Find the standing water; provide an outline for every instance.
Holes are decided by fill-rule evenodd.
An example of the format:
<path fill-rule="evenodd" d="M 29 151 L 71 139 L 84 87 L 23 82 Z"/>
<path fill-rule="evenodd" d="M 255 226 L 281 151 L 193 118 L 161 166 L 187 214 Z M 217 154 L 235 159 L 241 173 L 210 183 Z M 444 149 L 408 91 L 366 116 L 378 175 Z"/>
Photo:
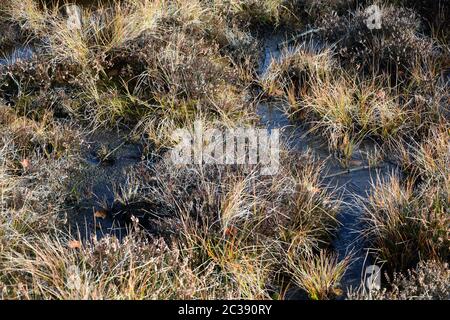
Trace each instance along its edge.
<path fill-rule="evenodd" d="M 33 55 L 33 51 L 31 47 L 29 46 L 20 46 L 18 47 L 6 49 L 0 49 L 0 65 L 11 65 L 21 60 L 29 60 L 31 59 Z"/>
<path fill-rule="evenodd" d="M 387 163 L 383 163 L 374 168 L 369 167 L 367 159 L 367 152 L 371 150 L 371 146 L 360 147 L 359 152 L 354 152 L 351 159 L 349 168 L 343 169 L 339 163 L 330 153 L 326 147 L 316 139 L 312 138 L 304 127 L 290 125 L 290 121 L 280 105 L 271 107 L 266 103 L 260 103 L 258 107 L 258 113 L 264 126 L 271 128 L 286 128 L 283 138 L 289 138 L 286 144 L 298 150 L 311 149 L 320 159 L 325 161 L 326 171 L 324 182 L 330 186 L 338 188 L 342 193 L 344 203 L 338 216 L 339 226 L 333 246 L 340 260 L 350 255 L 351 263 L 341 281 L 342 288 L 347 292 L 352 288 L 357 289 L 363 284 L 365 268 L 370 265 L 367 248 L 361 235 L 364 227 L 362 219 L 363 210 L 358 201 L 367 198 L 372 186 L 372 183 L 378 179 L 387 179 L 391 171 L 395 170 L 395 167 Z M 264 47 L 263 57 L 260 63 L 259 76 L 264 77 L 272 60 L 282 58 L 280 47 L 283 39 L 280 35 L 267 37 Z"/>

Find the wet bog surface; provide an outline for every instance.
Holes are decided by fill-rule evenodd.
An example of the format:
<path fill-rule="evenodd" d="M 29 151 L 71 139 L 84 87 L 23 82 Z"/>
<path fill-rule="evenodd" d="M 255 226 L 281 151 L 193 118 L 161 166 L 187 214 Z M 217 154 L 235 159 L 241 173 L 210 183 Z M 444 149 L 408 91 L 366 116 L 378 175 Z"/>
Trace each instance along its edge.
<path fill-rule="evenodd" d="M 0 66 L 3 65 L 11 65 L 19 61 L 24 61 L 29 60 L 33 57 L 34 51 L 33 53 L 33 48 L 30 46 L 18 46 L 20 47 L 1 48 L 0 51 Z"/>
<path fill-rule="evenodd" d="M 396 169 L 392 165 L 384 164 L 377 168 L 363 169 L 324 179 L 331 185 L 334 185 L 343 191 L 343 205 L 340 213 L 338 217 L 340 225 L 337 235 L 333 245 L 340 259 L 344 258 L 349 254 L 352 256 L 351 263 L 342 281 L 343 288 L 347 288 L 352 287 L 357 289 L 360 285 L 364 275 L 364 269 L 373 262 L 368 254 L 368 249 L 362 237 L 362 232 L 364 228 L 364 221 L 362 220 L 363 210 L 358 202 L 365 199 L 371 191 L 372 183 L 378 179 L 387 179 L 390 172 Z"/>
<path fill-rule="evenodd" d="M 362 236 L 364 225 L 361 202 L 368 197 L 374 182 L 378 179 L 385 180 L 397 167 L 388 163 L 381 162 L 374 167 L 370 167 L 367 158 L 368 153 L 374 148 L 370 143 L 362 144 L 353 154 L 349 162 L 348 168 L 344 168 L 333 156 L 329 151 L 324 140 L 307 133 L 309 129 L 300 124 L 291 122 L 284 111 L 285 107 L 281 103 L 272 103 L 262 102 L 258 107 L 258 113 L 261 119 L 261 124 L 269 128 L 283 128 L 282 136 L 288 146 L 301 151 L 312 150 L 316 156 L 325 161 L 325 173 L 323 179 L 325 184 L 332 188 L 336 188 L 342 196 L 343 204 L 338 216 L 339 226 L 333 246 L 340 260 L 349 255 L 352 256 L 351 263 L 341 282 L 343 289 L 357 288 L 362 284 L 365 267 L 371 264 L 367 246 Z M 281 58 L 280 44 L 285 40 L 279 35 L 267 37 L 259 70 L 259 76 L 263 78 L 272 60 Z M 297 298 L 294 293 L 293 298 Z"/>

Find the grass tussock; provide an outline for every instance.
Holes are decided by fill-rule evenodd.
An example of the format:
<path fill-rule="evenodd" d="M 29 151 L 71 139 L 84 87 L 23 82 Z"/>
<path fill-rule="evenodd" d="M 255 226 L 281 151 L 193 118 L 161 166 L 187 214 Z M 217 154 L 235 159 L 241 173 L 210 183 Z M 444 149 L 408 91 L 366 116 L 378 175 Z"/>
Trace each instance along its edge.
<path fill-rule="evenodd" d="M 367 235 L 371 238 L 379 256 L 391 268 L 401 270 L 414 266 L 419 260 L 438 259 L 445 261 L 448 257 L 448 234 L 449 226 L 448 211 L 449 205 L 448 200 L 448 190 L 445 186 L 421 185 L 415 189 L 413 180 L 401 183 L 397 177 L 391 177 L 389 183 L 380 184 L 376 186 L 366 208 L 368 223 Z"/>
<path fill-rule="evenodd" d="M 63 227 L 67 211 L 65 203 L 66 199 L 66 193 L 69 183 L 69 177 L 76 168 L 75 154 L 79 147 L 78 131 L 66 125 L 54 123 L 36 122 L 24 117 L 18 116 L 6 107 L 2 106 L 0 110 L 0 127 L 3 133 L 0 143 L 0 174 L 1 178 L 0 189 L 1 210 L 0 231 L 0 240 L 2 252 L 7 252 L 11 249 L 20 249 L 18 243 L 25 237 L 48 232 L 57 226 Z"/>
<path fill-rule="evenodd" d="M 296 104 L 296 98 L 308 91 L 311 81 L 321 79 L 326 79 L 332 71 L 334 66 L 333 52 L 328 48 L 322 48 L 316 44 L 311 42 L 309 43 L 284 50 L 280 60 L 273 60 L 269 66 L 268 71 L 261 79 L 261 85 L 266 93 L 270 95 L 286 95 L 291 103 Z"/>
<path fill-rule="evenodd" d="M 301 15 L 302 17 L 302 4 L 296 0 L 264 0 L 260 1 L 252 0 L 233 0 L 231 1 L 217 1 L 216 6 L 219 12 L 238 24 L 247 26 L 254 30 L 259 31 L 258 29 L 277 28 L 285 27 L 286 28 L 293 28 L 302 24 Z"/>
<path fill-rule="evenodd" d="M 320 251 L 319 255 L 302 257 L 297 256 L 289 262 L 294 280 L 298 286 L 308 292 L 310 298 L 314 300 L 321 300 L 334 298 L 342 295 L 342 291 L 339 287 L 340 281 L 346 270 L 349 263 L 349 258 L 339 261 L 337 257 L 323 251 Z"/>

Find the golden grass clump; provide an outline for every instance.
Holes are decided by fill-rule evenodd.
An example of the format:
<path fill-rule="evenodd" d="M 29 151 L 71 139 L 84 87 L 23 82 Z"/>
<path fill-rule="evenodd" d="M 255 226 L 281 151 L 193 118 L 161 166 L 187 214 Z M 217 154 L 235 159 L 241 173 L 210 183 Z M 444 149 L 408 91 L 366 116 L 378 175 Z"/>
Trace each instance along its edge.
<path fill-rule="evenodd" d="M 150 219 L 152 225 L 158 229 L 157 233 L 174 240 L 180 248 L 191 252 L 190 262 L 193 269 L 209 266 L 218 272 L 224 287 L 238 285 L 242 294 L 246 294 L 246 298 L 268 298 L 273 296 L 266 289 L 271 288 L 283 296 L 284 287 L 280 278 L 290 279 L 288 257 L 295 257 L 300 254 L 314 256 L 319 249 L 328 247 L 337 224 L 336 216 L 340 202 L 338 196 L 326 188 L 322 188 L 320 180 L 320 167 L 312 161 L 311 155 L 300 155 L 302 165 L 286 166 L 275 176 L 261 176 L 256 168 L 238 169 L 210 165 L 203 168 L 195 166 L 182 167 L 177 169 L 170 162 L 163 160 L 154 168 L 155 176 L 151 173 L 148 178 L 140 177 L 140 191 L 127 192 L 120 202 L 131 204 L 136 203 L 146 203 L 149 214 L 143 219 Z M 151 186 L 146 186 L 146 179 L 152 181 Z M 139 224 L 147 223 L 140 219 Z"/>
<path fill-rule="evenodd" d="M 2 254 L 0 261 L 0 269 L 3 269 L 4 256 L 14 250 L 20 250 L 20 242 L 48 232 L 64 226 L 67 209 L 65 205 L 68 194 L 69 179 L 71 172 L 76 170 L 76 163 L 74 155 L 78 150 L 79 143 L 77 130 L 54 122 L 49 124 L 44 121 L 40 123 L 17 115 L 8 107 L 2 106 L 0 110 L 0 127 L 3 133 L 0 143 L 0 247 Z M 4 279 L 4 273 L 1 271 L 0 282 Z"/>
<path fill-rule="evenodd" d="M 290 259 L 289 263 L 294 281 L 298 286 L 306 291 L 311 299 L 316 300 L 321 300 L 332 299 L 341 295 L 343 290 L 339 288 L 339 283 L 347 268 L 350 262 L 349 257 L 340 261 L 337 257 L 324 251 L 320 251 L 318 255 L 297 256 Z"/>
<path fill-rule="evenodd" d="M 367 234 L 372 241 L 380 256 L 392 269 L 403 270 L 411 267 L 420 260 L 435 260 L 444 262 L 448 259 L 450 222 L 449 217 L 450 200 L 449 147 L 449 133 L 445 127 L 438 127 L 430 133 L 429 137 L 419 144 L 408 149 L 401 149 L 401 162 L 409 176 L 405 181 L 401 181 L 399 177 L 391 177 L 390 182 L 377 183 L 366 206 L 366 214 L 368 221 L 368 227 Z"/>
<path fill-rule="evenodd" d="M 435 126 L 446 122 L 449 114 L 445 88 L 437 64 L 433 70 L 426 66 L 433 60 L 414 64 L 410 78 L 394 86 L 387 75 L 362 76 L 339 68 L 332 49 L 319 49 L 310 45 L 310 48 L 298 47 L 288 50 L 277 60 L 273 60 L 267 72 L 260 81 L 264 91 L 269 97 L 281 99 L 287 102 L 286 111 L 292 120 L 306 124 L 311 128 L 310 132 L 317 132 L 326 138 L 329 148 L 344 159 L 349 159 L 360 144 L 364 141 L 371 140 L 376 142 L 385 150 L 391 150 L 394 144 L 396 149 L 399 141 L 419 141 Z"/>
<path fill-rule="evenodd" d="M 243 25 L 247 25 L 251 28 L 255 28 L 267 26 L 276 27 L 282 26 L 291 27 L 301 24 L 299 13 L 299 9 L 298 2 L 294 0 L 233 0 L 231 1 L 218 1 L 216 5 L 218 11 L 229 16 L 234 20 Z"/>
<path fill-rule="evenodd" d="M 378 182 L 374 189 L 366 207 L 366 217 L 368 225 L 366 233 L 376 251 L 376 255 L 383 261 L 390 270 L 404 270 L 413 266 L 421 260 L 437 259 L 444 262 L 448 258 L 449 240 L 448 236 L 449 228 L 449 219 L 448 215 L 449 205 L 449 195 L 448 185 L 436 185 L 424 183 L 418 187 L 414 187 L 414 181 L 408 180 L 402 183 L 398 177 L 392 176 L 389 182 L 385 183 Z"/>
<path fill-rule="evenodd" d="M 312 42 L 292 48 L 287 48 L 283 49 L 283 54 L 279 60 L 273 59 L 266 72 L 261 79 L 261 84 L 265 92 L 270 95 L 280 95 L 285 94 L 289 98 L 289 102 L 295 104 L 295 98 L 307 92 L 311 81 L 321 79 L 323 80 L 329 77 L 334 67 L 333 54 L 329 48 L 321 48 L 316 44 Z"/>

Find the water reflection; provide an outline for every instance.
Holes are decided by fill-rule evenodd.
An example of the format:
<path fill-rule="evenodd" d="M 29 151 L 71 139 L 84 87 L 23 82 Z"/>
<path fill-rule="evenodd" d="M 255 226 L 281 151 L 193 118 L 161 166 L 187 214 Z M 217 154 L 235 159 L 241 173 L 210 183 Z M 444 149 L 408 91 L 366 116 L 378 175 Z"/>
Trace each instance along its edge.
<path fill-rule="evenodd" d="M 32 48 L 31 47 L 26 45 L 27 46 L 20 46 L 13 48 L 4 49 L 2 48 L 0 52 L 0 65 L 10 65 L 15 63 L 19 61 L 30 60 L 33 56 L 34 53 Z"/>

